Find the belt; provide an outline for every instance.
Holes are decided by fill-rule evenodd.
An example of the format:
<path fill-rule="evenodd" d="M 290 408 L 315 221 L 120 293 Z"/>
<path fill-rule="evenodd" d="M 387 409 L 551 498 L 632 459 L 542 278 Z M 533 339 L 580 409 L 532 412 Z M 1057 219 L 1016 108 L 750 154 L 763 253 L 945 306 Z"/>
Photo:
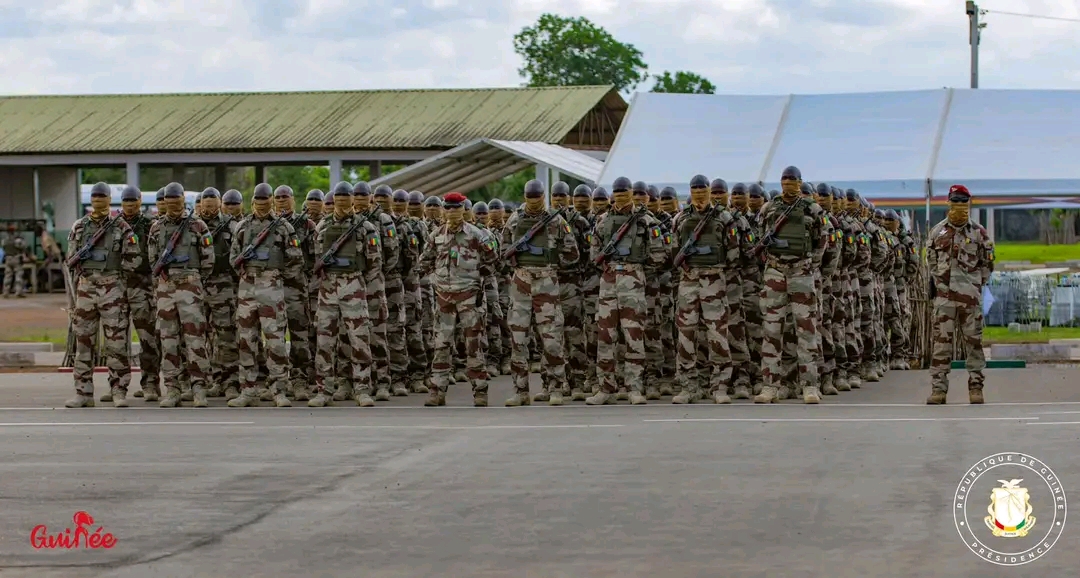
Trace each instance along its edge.
<path fill-rule="evenodd" d="M 643 265 L 639 263 L 613 262 L 608 264 L 608 268 L 614 271 L 635 271 L 643 269 Z"/>

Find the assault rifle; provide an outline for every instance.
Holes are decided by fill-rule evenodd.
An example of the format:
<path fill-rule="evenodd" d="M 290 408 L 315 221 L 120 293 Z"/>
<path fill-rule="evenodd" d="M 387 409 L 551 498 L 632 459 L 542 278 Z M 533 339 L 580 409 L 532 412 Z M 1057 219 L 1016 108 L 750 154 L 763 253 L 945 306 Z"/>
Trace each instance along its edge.
<path fill-rule="evenodd" d="M 165 268 L 174 261 L 173 253 L 177 243 L 179 242 L 183 234 L 187 229 L 194 216 L 189 213 L 180 224 L 167 243 L 162 253 L 154 265 L 152 272 L 153 277 L 160 276 L 164 277 Z"/>
<path fill-rule="evenodd" d="M 307 220 L 308 212 L 308 208 L 305 206 L 299 214 L 295 214 L 290 220 L 290 224 L 293 226 L 294 230 L 299 231 L 299 226 Z"/>
<path fill-rule="evenodd" d="M 111 229 L 122 216 L 118 215 L 109 219 L 106 222 L 72 257 L 67 260 L 66 264 L 68 268 L 75 268 L 90 257 L 92 250 Z"/>
<path fill-rule="evenodd" d="M 217 235 L 229 225 L 232 221 L 232 216 L 227 215 L 220 213 L 221 222 L 211 233 L 211 238 L 216 241 Z"/>
<path fill-rule="evenodd" d="M 617 246 L 628 233 L 630 229 L 647 211 L 647 207 L 643 205 L 633 212 L 630 217 L 620 228 L 602 249 L 600 253 L 594 260 L 594 265 L 600 266 L 612 255 L 617 252 Z"/>
<path fill-rule="evenodd" d="M 335 257 L 342 247 L 365 223 L 365 219 L 361 217 L 357 216 L 356 221 L 344 234 L 336 239 L 315 265 L 313 271 L 313 276 L 320 276 L 326 266 L 335 264 L 339 260 Z"/>
<path fill-rule="evenodd" d="M 795 207 L 802 204 L 802 199 L 798 199 L 792 203 L 782 215 L 777 220 L 769 232 L 764 235 L 759 243 L 753 247 L 750 254 L 754 257 L 760 257 L 765 250 L 770 246 L 774 244 L 779 248 L 787 248 L 787 241 L 775 239 L 776 235 L 786 222 L 790 214 Z"/>
<path fill-rule="evenodd" d="M 264 229 L 253 241 L 246 246 L 232 263 L 234 269 L 239 270 L 248 261 L 255 257 L 257 249 L 264 243 L 266 239 L 273 231 L 286 217 L 279 214 L 269 226 Z"/>
<path fill-rule="evenodd" d="M 709 206 L 687 240 L 682 246 L 674 258 L 673 263 L 674 268 L 684 267 L 686 259 L 690 256 L 698 254 L 707 254 L 712 251 L 712 247 L 697 247 L 696 245 L 700 238 L 705 228 L 713 219 L 716 213 L 718 205 L 710 203 Z"/>
<path fill-rule="evenodd" d="M 530 244 L 531 240 L 552 221 L 557 217 L 561 217 L 567 208 L 563 207 L 553 212 L 548 212 L 541 220 L 536 223 L 518 239 L 511 244 L 502 254 L 502 259 L 509 259 L 512 265 L 516 265 L 516 255 L 523 252 L 529 252 L 530 254 L 539 255 L 543 254 L 543 249 Z"/>

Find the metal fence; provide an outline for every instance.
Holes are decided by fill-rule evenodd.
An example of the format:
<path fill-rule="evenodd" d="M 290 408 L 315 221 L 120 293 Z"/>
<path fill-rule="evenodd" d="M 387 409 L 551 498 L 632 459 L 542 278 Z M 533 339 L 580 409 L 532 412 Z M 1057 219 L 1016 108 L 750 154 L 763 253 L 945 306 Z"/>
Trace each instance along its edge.
<path fill-rule="evenodd" d="M 1012 323 L 1040 323 L 1046 326 L 1080 326 L 1080 280 L 1074 276 L 1036 275 L 1013 272 L 994 272 L 987 286 L 994 300 L 984 320 L 986 326 L 1007 326 Z"/>

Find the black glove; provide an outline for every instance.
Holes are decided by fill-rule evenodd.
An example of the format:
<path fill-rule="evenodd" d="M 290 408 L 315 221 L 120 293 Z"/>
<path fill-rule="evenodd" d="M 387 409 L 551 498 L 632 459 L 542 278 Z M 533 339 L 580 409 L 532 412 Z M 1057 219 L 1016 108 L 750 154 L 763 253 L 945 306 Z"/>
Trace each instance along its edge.
<path fill-rule="evenodd" d="M 937 293 L 934 279 L 931 277 L 929 281 L 929 298 L 932 299 L 936 298 Z"/>

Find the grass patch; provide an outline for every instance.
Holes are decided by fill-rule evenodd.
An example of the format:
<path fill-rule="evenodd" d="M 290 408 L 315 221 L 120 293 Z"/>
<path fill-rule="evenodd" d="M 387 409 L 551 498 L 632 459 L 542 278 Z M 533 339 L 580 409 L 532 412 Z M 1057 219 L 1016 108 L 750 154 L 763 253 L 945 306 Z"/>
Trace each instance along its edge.
<path fill-rule="evenodd" d="M 995 257 L 997 262 L 1014 261 L 1028 261 L 1033 264 L 1044 264 L 1048 262 L 1060 262 L 1076 260 L 1080 260 L 1080 244 L 1064 245 L 1046 245 L 1035 243 L 997 243 L 995 247 Z"/>
<path fill-rule="evenodd" d="M 1052 339 L 1080 339 L 1080 327 L 1044 327 L 1040 333 L 1015 333 L 1009 332 L 1007 327 L 984 327 L 983 334 L 984 347 L 993 344 L 1047 343 Z"/>
<path fill-rule="evenodd" d="M 39 342 L 43 343 L 47 342 L 62 346 L 66 346 L 67 337 L 67 333 L 66 329 L 57 330 L 41 329 L 31 330 L 0 332 L 0 342 Z"/>

